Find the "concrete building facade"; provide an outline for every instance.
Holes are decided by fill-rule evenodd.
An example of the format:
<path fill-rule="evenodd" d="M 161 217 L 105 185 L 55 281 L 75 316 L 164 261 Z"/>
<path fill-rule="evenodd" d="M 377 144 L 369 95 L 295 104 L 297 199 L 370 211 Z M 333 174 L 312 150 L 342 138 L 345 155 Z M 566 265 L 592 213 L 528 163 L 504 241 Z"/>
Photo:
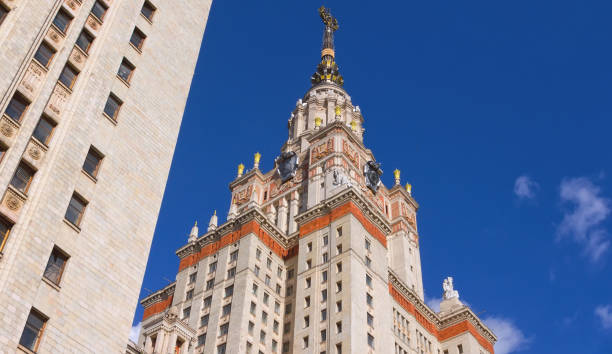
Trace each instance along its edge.
<path fill-rule="evenodd" d="M 411 194 L 411 185 L 400 186 L 400 171 L 394 171 L 395 184 L 388 188 L 379 181 L 382 171 L 373 154 L 364 144 L 364 117 L 343 87 L 343 80 L 335 60 L 333 33 L 339 26 L 328 10 L 320 8 L 325 28 L 321 60 L 312 79 L 312 87 L 298 100 L 289 120 L 289 137 L 275 161 L 276 168 L 268 172 L 259 170 L 260 154 L 255 154 L 253 168 L 245 172 L 243 164 L 239 165 L 236 179 L 230 183 L 231 200 L 226 222 L 219 226 L 215 212 L 204 234 L 195 224 L 186 243 L 176 253 L 180 260 L 176 281 L 141 300 L 144 312 L 139 342 L 133 351 L 147 353 L 296 353 L 337 354 L 346 353 L 493 354 L 496 337 L 467 306 L 461 303 L 450 278 L 444 281 L 444 300 L 437 314 L 425 304 L 416 213 L 419 206 Z"/>
<path fill-rule="evenodd" d="M 0 352 L 75 353 L 124 353 L 141 284 L 184 109 L 212 0 L 183 2 L 151 0 L 0 0 L 0 187 L 0 303 Z"/>

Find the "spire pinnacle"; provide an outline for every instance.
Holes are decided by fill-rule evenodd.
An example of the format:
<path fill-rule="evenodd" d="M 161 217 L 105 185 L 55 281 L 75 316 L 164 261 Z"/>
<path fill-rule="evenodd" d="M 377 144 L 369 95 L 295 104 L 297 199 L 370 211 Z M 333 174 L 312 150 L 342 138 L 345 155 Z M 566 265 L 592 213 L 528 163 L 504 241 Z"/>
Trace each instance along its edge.
<path fill-rule="evenodd" d="M 313 86 L 323 82 L 334 83 L 340 86 L 343 86 L 343 78 L 339 73 L 339 69 L 335 61 L 335 55 L 333 35 L 334 33 L 339 27 L 337 19 L 331 15 L 330 10 L 325 8 L 324 6 L 321 6 L 318 11 L 321 18 L 325 26 L 321 55 L 321 61 L 318 66 L 316 71 L 311 78 L 311 82 Z"/>

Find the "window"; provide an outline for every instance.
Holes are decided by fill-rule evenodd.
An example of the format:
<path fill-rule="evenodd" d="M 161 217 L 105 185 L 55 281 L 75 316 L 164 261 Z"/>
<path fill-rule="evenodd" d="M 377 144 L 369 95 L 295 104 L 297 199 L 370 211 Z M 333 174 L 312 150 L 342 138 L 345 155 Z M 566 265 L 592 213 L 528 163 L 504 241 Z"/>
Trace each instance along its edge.
<path fill-rule="evenodd" d="M 289 302 L 289 304 L 286 304 L 285 309 L 285 314 L 290 314 L 292 310 L 292 306 Z"/>
<path fill-rule="evenodd" d="M 209 264 L 208 273 L 210 274 L 215 272 L 217 267 L 217 262 L 214 262 Z"/>
<path fill-rule="evenodd" d="M 198 336 L 197 342 L 197 346 L 201 346 L 205 345 L 206 339 L 206 333 L 203 334 Z"/>
<path fill-rule="evenodd" d="M 280 303 L 276 301 L 275 302 L 274 311 L 276 314 L 280 314 Z"/>
<path fill-rule="evenodd" d="M 65 10 L 64 9 L 60 9 L 53 21 L 53 24 L 59 29 L 61 33 L 66 34 L 68 28 L 72 20 L 72 18 L 70 14 Z"/>
<path fill-rule="evenodd" d="M 203 316 L 202 315 L 200 325 L 203 326 L 207 326 L 209 321 L 209 316 L 208 314 Z"/>
<path fill-rule="evenodd" d="M 250 321 L 249 320 L 248 327 L 248 332 L 251 336 L 253 333 L 254 327 L 254 323 Z"/>
<path fill-rule="evenodd" d="M 259 266 L 255 266 L 254 269 L 254 274 L 257 276 L 259 276 L 260 270 Z"/>
<path fill-rule="evenodd" d="M 204 299 L 203 304 L 204 309 L 210 308 L 212 301 L 212 296 L 209 296 Z"/>
<path fill-rule="evenodd" d="M 336 247 L 337 254 L 341 254 L 342 252 L 342 246 L 341 244 Z"/>
<path fill-rule="evenodd" d="M 289 351 L 289 342 L 287 341 L 285 342 L 283 342 L 282 351 L 284 353 L 290 352 Z"/>
<path fill-rule="evenodd" d="M 59 285 L 67 260 L 68 260 L 68 256 L 66 255 L 56 247 L 54 247 L 50 256 L 46 267 L 43 276 L 54 284 Z"/>
<path fill-rule="evenodd" d="M 370 306 L 372 306 L 373 301 L 373 297 L 369 294 L 366 294 L 367 305 Z"/>
<path fill-rule="evenodd" d="M 325 321 L 327 318 L 327 309 L 322 309 L 321 312 L 321 321 Z"/>
<path fill-rule="evenodd" d="M 339 322 L 336 322 L 336 331 L 337 333 L 341 333 L 342 331 L 342 325 L 341 321 L 337 321 Z"/>
<path fill-rule="evenodd" d="M 337 236 L 340 237 L 342 236 L 343 232 L 342 227 L 338 227 L 340 228 L 337 228 Z"/>
<path fill-rule="evenodd" d="M 276 288 L 275 290 L 276 294 L 280 295 L 281 293 L 281 291 L 282 289 L 280 284 L 276 284 Z"/>
<path fill-rule="evenodd" d="M 230 255 L 230 262 L 232 262 L 237 261 L 238 257 L 238 252 L 237 250 L 233 252 Z"/>
<path fill-rule="evenodd" d="M 288 286 L 286 289 L 286 296 L 291 296 L 293 292 L 293 286 Z"/>
<path fill-rule="evenodd" d="M 46 324 L 48 318 L 40 313 L 36 309 L 32 308 L 27 319 L 25 326 L 20 339 L 19 344 L 32 351 L 36 352 Z"/>
<path fill-rule="evenodd" d="M 327 299 L 327 289 L 323 289 L 321 292 L 321 297 L 323 302 L 325 302 Z"/>
<path fill-rule="evenodd" d="M 219 335 L 220 336 L 226 335 L 228 333 L 229 323 L 225 323 L 220 326 Z"/>
<path fill-rule="evenodd" d="M 186 307 L 188 308 L 183 309 L 183 314 L 182 319 L 188 319 L 190 315 L 191 307 Z"/>
<path fill-rule="evenodd" d="M 327 263 L 329 259 L 328 254 L 326 251 L 324 254 L 323 252 L 323 262 L 326 263 Z"/>
<path fill-rule="evenodd" d="M 265 305 L 268 305 L 269 301 L 269 294 L 266 292 L 264 292 L 263 301 Z"/>
<path fill-rule="evenodd" d="M 271 269 L 272 264 L 272 260 L 269 258 L 267 258 L 267 262 L 266 265 L 268 269 Z"/>
<path fill-rule="evenodd" d="M 92 146 L 90 148 L 87 154 L 82 169 L 88 174 L 93 177 L 97 177 L 102 160 L 103 156 L 99 151 Z"/>
<path fill-rule="evenodd" d="M 294 275 L 294 271 L 293 269 L 289 269 L 287 272 L 287 279 L 292 279 Z"/>
<path fill-rule="evenodd" d="M 305 279 L 305 288 L 310 288 L 311 286 L 311 278 L 309 277 Z"/>
<path fill-rule="evenodd" d="M 367 286 L 371 288 L 372 286 L 372 279 L 370 275 L 366 274 L 366 282 Z"/>
<path fill-rule="evenodd" d="M 367 322 L 370 327 L 373 327 L 373 316 L 369 313 L 367 313 Z"/>
<path fill-rule="evenodd" d="M 343 282 L 339 281 L 337 282 L 336 283 L 336 292 L 341 292 L 342 290 L 342 283 Z"/>
<path fill-rule="evenodd" d="M 336 354 L 342 354 L 342 345 L 341 343 L 337 343 L 336 346 Z"/>
<path fill-rule="evenodd" d="M 279 322 L 275 320 L 274 319 L 273 325 L 273 329 L 274 333 L 278 334 L 279 326 Z"/>
<path fill-rule="evenodd" d="M 104 108 L 104 112 L 107 116 L 116 121 L 120 109 L 123 103 L 122 101 L 113 94 L 111 93 L 108 98 Z"/>
<path fill-rule="evenodd" d="M 305 298 L 304 305 L 305 308 L 310 307 L 311 302 L 310 301 L 310 296 L 306 296 Z"/>
<path fill-rule="evenodd" d="M 325 342 L 326 340 L 326 331 L 325 329 L 320 331 L 321 342 Z"/>
<path fill-rule="evenodd" d="M 78 74 L 78 72 L 73 68 L 69 65 L 66 65 L 62 71 L 59 78 L 59 81 L 67 87 L 67 88 L 72 89 L 76 81 Z"/>
<path fill-rule="evenodd" d="M 328 244 L 328 237 L 326 234 L 323 238 L 323 244 L 324 246 Z"/>
<path fill-rule="evenodd" d="M 258 289 L 258 285 L 255 283 L 253 283 L 252 290 L 252 294 L 257 295 Z"/>
<path fill-rule="evenodd" d="M 222 311 L 222 316 L 226 316 L 230 314 L 231 312 L 231 303 L 223 306 Z"/>
<path fill-rule="evenodd" d="M 290 332 L 291 328 L 291 323 L 289 322 L 285 322 L 284 324 L 284 328 L 283 333 L 286 334 Z"/>
<path fill-rule="evenodd" d="M 189 275 L 189 284 L 191 284 L 195 282 L 197 277 L 197 273 L 193 273 Z"/>
<path fill-rule="evenodd" d="M 366 256 L 365 259 L 365 265 L 370 268 L 371 266 L 371 260 L 370 258 Z M 412 269 L 412 266 L 411 267 Z"/>
<path fill-rule="evenodd" d="M 308 269 L 312 268 L 312 259 L 311 261 L 310 259 L 306 261 L 306 269 Z"/>
<path fill-rule="evenodd" d="M 322 282 L 326 282 L 327 280 L 327 271 L 323 271 L 322 274 Z"/>
<path fill-rule="evenodd" d="M 277 351 L 277 348 L 278 344 L 276 340 L 272 340 L 272 351 L 275 352 Z"/>
<path fill-rule="evenodd" d="M 150 21 L 152 21 L 156 9 L 149 1 L 145 1 L 141 10 L 141 14 Z"/>
<path fill-rule="evenodd" d="M 266 275 L 265 278 L 265 283 L 268 287 L 269 285 L 270 287 L 271 279 L 269 275 Z"/>
<path fill-rule="evenodd" d="M 261 320 L 263 324 L 267 324 L 268 316 L 267 312 L 263 311 L 262 310 Z"/>
<path fill-rule="evenodd" d="M 105 15 L 108 8 L 102 3 L 100 1 L 96 1 L 91 11 L 91 13 L 95 16 L 101 21 L 103 20 Z"/>
<path fill-rule="evenodd" d="M 117 74 L 121 79 L 128 83 L 132 80 L 131 79 L 133 73 L 135 69 L 135 66 L 128 61 L 128 60 L 124 58 L 121 64 Z"/>
<path fill-rule="evenodd" d="M 2 23 L 8 14 L 9 11 L 8 11 L 4 6 L 0 5 L 0 24 L 2 24 Z"/>
<path fill-rule="evenodd" d="M 310 318 L 308 315 L 304 317 L 304 328 L 305 328 L 309 327 L 310 323 Z"/>
<path fill-rule="evenodd" d="M 277 268 L 277 277 L 281 278 L 282 276 L 282 269 L 279 265 Z"/>
<path fill-rule="evenodd" d="M 83 29 L 76 41 L 76 44 L 83 52 L 88 53 L 94 39 L 94 38 L 90 33 Z"/>
<path fill-rule="evenodd" d="M 303 348 L 308 348 L 309 344 L 309 338 L 310 337 L 306 336 L 304 337 L 303 338 Z"/>
<path fill-rule="evenodd" d="M 10 182 L 10 185 L 21 192 L 27 194 L 32 180 L 35 173 L 35 170 L 23 162 L 21 162 L 18 166 Z"/>
<path fill-rule="evenodd" d="M 227 273 L 227 278 L 229 279 L 234 278 L 236 271 L 236 267 L 232 267 L 234 268 L 229 269 Z"/>
<path fill-rule="evenodd" d="M 371 244 L 369 240 L 365 239 L 365 249 L 369 251 L 371 248 Z"/>
<path fill-rule="evenodd" d="M 262 253 L 261 249 L 258 248 L 256 251 L 256 259 L 259 260 L 261 259 L 261 253 Z"/>
<path fill-rule="evenodd" d="M 463 348 L 461 344 L 460 343 L 457 347 L 458 351 L 459 354 L 463 354 Z"/>
<path fill-rule="evenodd" d="M 214 279 L 211 279 L 206 282 L 206 291 L 213 289 L 214 285 Z"/>
<path fill-rule="evenodd" d="M 0 252 L 2 251 L 7 240 L 11 229 L 12 228 L 12 224 L 8 222 L 3 218 L 0 217 Z"/>
<path fill-rule="evenodd" d="M 307 252 L 311 252 L 312 250 L 312 242 L 309 242 L 307 245 Z"/>
<path fill-rule="evenodd" d="M 253 302 L 251 302 L 250 307 L 250 312 L 253 316 L 254 315 L 256 314 L 256 304 Z"/>
<path fill-rule="evenodd" d="M 132 34 L 130 39 L 130 43 L 137 49 L 141 52 L 145 39 L 146 39 L 146 35 L 141 31 L 137 28 L 135 28 Z"/>
<path fill-rule="evenodd" d="M 224 343 L 217 346 L 217 354 L 225 354 L 226 352 L 226 343 Z"/>
<path fill-rule="evenodd" d="M 260 343 L 264 344 L 265 343 L 266 335 L 265 331 L 261 330 L 263 331 L 260 331 Z"/>
<path fill-rule="evenodd" d="M 235 286 L 231 285 L 225 288 L 225 297 L 228 297 L 233 295 L 233 291 L 234 287 Z"/>
<path fill-rule="evenodd" d="M 367 340 L 368 344 L 369 347 L 374 348 L 374 337 L 370 334 L 368 332 L 367 336 Z"/>
<path fill-rule="evenodd" d="M 187 290 L 186 296 L 186 300 L 191 300 L 193 298 L 194 290 L 192 289 L 188 291 Z"/>
<path fill-rule="evenodd" d="M 6 109 L 5 114 L 17 122 L 20 122 L 25 112 L 29 105 L 29 102 L 22 96 L 16 93 L 11 100 L 10 100 Z"/>
<path fill-rule="evenodd" d="M 55 50 L 45 42 L 42 42 L 34 56 L 35 59 L 46 68 L 48 68 L 50 63 L 53 58 L 55 54 Z"/>
<path fill-rule="evenodd" d="M 342 272 L 342 262 L 340 262 L 336 264 L 336 268 L 337 272 L 338 273 Z"/>
<path fill-rule="evenodd" d="M 337 301 L 336 304 L 336 312 L 341 312 L 342 310 L 342 301 Z"/>

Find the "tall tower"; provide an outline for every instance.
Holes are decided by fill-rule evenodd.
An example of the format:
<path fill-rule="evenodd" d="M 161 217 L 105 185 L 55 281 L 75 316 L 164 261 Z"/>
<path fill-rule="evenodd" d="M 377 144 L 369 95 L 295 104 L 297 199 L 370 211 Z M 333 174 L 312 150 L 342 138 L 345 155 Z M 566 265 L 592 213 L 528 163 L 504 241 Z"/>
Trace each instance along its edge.
<path fill-rule="evenodd" d="M 124 351 L 143 276 L 175 145 L 211 2 L 206 0 L 184 2 L 152 0 L 0 0 L 0 186 L 0 304 L 0 352 L 79 353 L 108 353 Z"/>
<path fill-rule="evenodd" d="M 492 354 L 496 337 L 459 298 L 451 279 L 444 282 L 445 293 L 440 312 L 436 313 L 424 303 L 419 240 L 416 218 L 418 205 L 411 194 L 411 186 L 400 186 L 400 170 L 394 172 L 395 184 L 388 188 L 381 183 L 382 167 L 364 144 L 364 117 L 343 87 L 344 80 L 337 66 L 333 38 L 339 22 L 322 6 L 319 11 L 325 27 L 320 62 L 311 80 L 312 86 L 297 103 L 289 119 L 289 136 L 275 160 L 275 169 L 266 172 L 259 169 L 260 154 L 255 155 L 253 168 L 245 172 L 243 164 L 239 165 L 237 178 L 229 184 L 232 196 L 226 222 L 219 226 L 214 215 L 204 235 L 194 226 L 186 244 L 176 252 L 180 260 L 175 282 L 143 299 L 144 313 L 139 344 L 146 354 L 178 350 L 182 353 L 364 353 Z"/>

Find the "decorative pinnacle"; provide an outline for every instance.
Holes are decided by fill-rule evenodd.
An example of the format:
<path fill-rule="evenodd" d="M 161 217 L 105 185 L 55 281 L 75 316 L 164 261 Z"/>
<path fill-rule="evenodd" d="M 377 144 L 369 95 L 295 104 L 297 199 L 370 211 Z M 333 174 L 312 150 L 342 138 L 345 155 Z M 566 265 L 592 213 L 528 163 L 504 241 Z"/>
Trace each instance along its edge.
<path fill-rule="evenodd" d="M 316 130 L 317 129 L 321 126 L 322 120 L 323 119 L 319 117 L 315 117 L 314 121 L 315 125 Z"/>
<path fill-rule="evenodd" d="M 352 131 L 356 132 L 357 130 L 357 122 L 356 120 L 352 120 L 350 124 L 351 126 Z"/>
<path fill-rule="evenodd" d="M 240 163 L 238 166 L 238 172 L 237 177 L 241 177 L 243 175 L 244 169 L 245 168 L 244 164 Z"/>
<path fill-rule="evenodd" d="M 335 109 L 335 114 L 337 117 L 340 116 L 342 111 L 340 106 L 336 106 Z"/>
<path fill-rule="evenodd" d="M 254 168 L 259 168 L 259 163 L 261 158 L 261 154 L 258 152 L 257 151 L 254 155 Z"/>
<path fill-rule="evenodd" d="M 399 169 L 395 169 L 393 173 L 394 175 L 395 180 L 395 184 L 398 185 L 400 184 L 400 175 L 401 171 Z"/>
<path fill-rule="evenodd" d="M 408 192 L 409 195 L 411 195 L 412 189 L 412 185 L 409 183 L 407 183 L 405 187 L 407 192 Z"/>
<path fill-rule="evenodd" d="M 322 20 L 325 25 L 321 55 L 321 61 L 318 66 L 316 71 L 311 78 L 311 82 L 313 86 L 322 82 L 334 83 L 340 86 L 343 86 L 343 79 L 339 72 L 337 64 L 335 62 L 335 56 L 333 36 L 334 32 L 338 29 L 338 22 L 336 18 L 332 16 L 329 10 L 322 6 L 319 9 L 319 13 Z"/>

